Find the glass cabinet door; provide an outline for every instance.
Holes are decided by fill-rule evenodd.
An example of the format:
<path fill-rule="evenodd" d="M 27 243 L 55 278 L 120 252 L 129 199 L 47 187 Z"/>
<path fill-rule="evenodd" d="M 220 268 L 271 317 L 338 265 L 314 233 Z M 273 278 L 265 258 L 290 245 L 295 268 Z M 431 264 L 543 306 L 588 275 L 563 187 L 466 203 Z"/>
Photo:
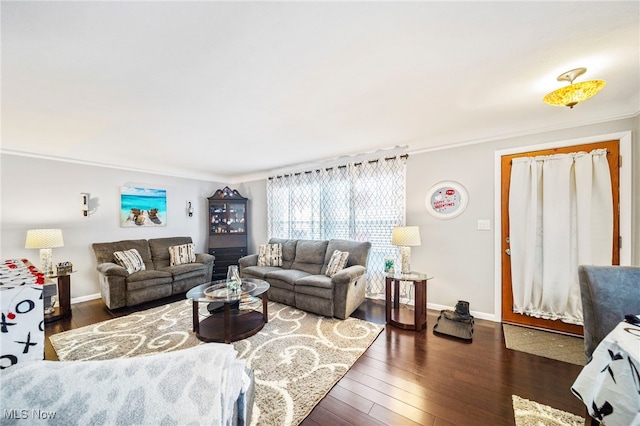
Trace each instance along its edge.
<path fill-rule="evenodd" d="M 227 203 L 211 203 L 210 206 L 210 234 L 224 234 L 228 233 L 227 218 Z"/>
<path fill-rule="evenodd" d="M 228 226 L 228 233 L 245 233 L 246 231 L 245 227 L 246 219 L 246 209 L 244 203 L 229 203 L 228 208 L 228 218 L 227 222 Z"/>
<path fill-rule="evenodd" d="M 210 203 L 210 234 L 246 233 L 246 203 Z"/>

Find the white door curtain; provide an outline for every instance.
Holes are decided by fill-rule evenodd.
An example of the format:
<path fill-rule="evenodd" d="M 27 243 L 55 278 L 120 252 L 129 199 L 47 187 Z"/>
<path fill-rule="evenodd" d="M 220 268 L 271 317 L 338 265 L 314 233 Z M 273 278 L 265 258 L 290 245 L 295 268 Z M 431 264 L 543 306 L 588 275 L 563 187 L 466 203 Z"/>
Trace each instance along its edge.
<path fill-rule="evenodd" d="M 514 312 L 531 316 L 581 325 L 583 319 L 577 270 L 579 264 L 612 265 L 613 206 L 610 173 L 605 149 L 599 149 L 588 153 L 582 152 L 533 157 L 522 157 L 513 159 L 509 195 L 509 230 Z"/>

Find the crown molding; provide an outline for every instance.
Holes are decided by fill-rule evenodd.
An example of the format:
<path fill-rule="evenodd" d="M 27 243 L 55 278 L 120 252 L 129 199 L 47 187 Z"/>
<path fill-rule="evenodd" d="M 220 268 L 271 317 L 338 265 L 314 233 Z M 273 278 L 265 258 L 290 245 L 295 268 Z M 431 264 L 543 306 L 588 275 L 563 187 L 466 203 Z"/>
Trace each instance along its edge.
<path fill-rule="evenodd" d="M 546 133 L 599 124 L 614 121 L 640 117 L 640 109 L 630 114 L 619 115 L 596 120 L 591 120 L 577 123 L 573 123 L 569 125 L 562 125 L 530 129 L 506 134 L 490 136 L 472 140 L 456 142 L 412 150 L 407 151 L 411 155 L 420 154 L 451 149 L 484 143 L 529 136 L 538 135 Z"/>
<path fill-rule="evenodd" d="M 17 156 L 70 163 L 75 164 L 96 167 L 108 168 L 133 172 L 160 175 L 180 178 L 197 180 L 210 182 L 210 181 L 222 183 L 229 182 L 229 176 L 213 174 L 195 173 L 167 169 L 161 170 L 138 168 L 108 163 L 104 163 L 43 154 L 13 150 L 4 149 L 0 149 L 0 154 Z"/>

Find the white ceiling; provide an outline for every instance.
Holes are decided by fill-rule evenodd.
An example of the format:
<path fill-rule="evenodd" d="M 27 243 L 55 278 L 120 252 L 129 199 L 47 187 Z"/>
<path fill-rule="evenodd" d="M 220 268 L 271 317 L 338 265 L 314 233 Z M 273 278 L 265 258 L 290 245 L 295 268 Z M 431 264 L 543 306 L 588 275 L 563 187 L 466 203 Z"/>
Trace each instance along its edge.
<path fill-rule="evenodd" d="M 274 170 L 397 146 L 408 146 L 410 152 L 570 127 L 637 115 L 640 111 L 640 2 L 149 2 L 1 2 L 2 36 L 2 151 L 108 165 L 232 183 L 266 176 Z M 542 96 L 564 84 L 555 80 L 560 73 L 578 67 L 588 67 L 588 72 L 577 80 L 604 79 L 608 85 L 595 97 L 572 110 L 543 104 Z"/>

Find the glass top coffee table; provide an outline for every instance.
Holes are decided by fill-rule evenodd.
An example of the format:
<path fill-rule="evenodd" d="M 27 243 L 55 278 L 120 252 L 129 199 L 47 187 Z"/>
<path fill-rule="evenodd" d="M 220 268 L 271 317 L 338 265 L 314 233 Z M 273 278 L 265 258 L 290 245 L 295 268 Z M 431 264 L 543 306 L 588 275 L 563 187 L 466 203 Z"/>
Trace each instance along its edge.
<path fill-rule="evenodd" d="M 229 343 L 246 338 L 255 334 L 263 328 L 264 324 L 268 322 L 267 304 L 268 304 L 267 292 L 270 286 L 266 281 L 249 278 L 243 278 L 241 288 L 236 292 L 226 289 L 226 280 L 218 280 L 195 287 L 187 292 L 186 297 L 193 301 L 193 330 L 199 339 L 206 342 L 220 342 Z M 262 313 L 251 309 L 244 309 L 243 305 L 255 301 L 254 297 L 259 297 L 262 301 Z M 210 315 L 201 321 L 199 317 L 199 303 L 207 303 Z"/>

